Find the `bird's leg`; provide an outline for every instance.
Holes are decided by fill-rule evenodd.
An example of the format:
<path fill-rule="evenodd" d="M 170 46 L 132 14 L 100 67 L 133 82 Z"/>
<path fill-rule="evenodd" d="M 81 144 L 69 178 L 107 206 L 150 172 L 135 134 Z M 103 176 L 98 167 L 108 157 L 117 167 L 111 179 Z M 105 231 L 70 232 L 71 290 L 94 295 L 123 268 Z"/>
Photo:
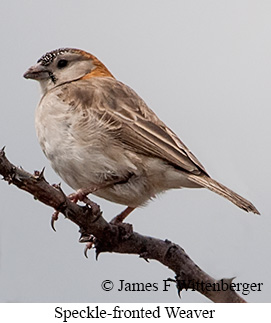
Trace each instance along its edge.
<path fill-rule="evenodd" d="M 88 194 L 90 194 L 102 189 L 103 189 L 119 184 L 124 184 L 128 182 L 130 178 L 134 176 L 134 174 L 132 173 L 128 173 L 126 177 L 121 178 L 117 177 L 112 177 L 111 180 L 107 180 L 104 182 L 96 185 L 90 186 L 86 188 L 82 188 L 78 189 L 75 193 L 73 193 L 68 196 L 71 201 L 75 203 L 79 201 L 84 201 Z M 127 214 L 128 215 L 132 210 Z"/>
<path fill-rule="evenodd" d="M 118 224 L 122 223 L 127 216 L 136 208 L 134 207 L 130 207 L 128 206 L 127 208 L 118 215 L 113 218 L 110 222 L 112 224 Z"/>

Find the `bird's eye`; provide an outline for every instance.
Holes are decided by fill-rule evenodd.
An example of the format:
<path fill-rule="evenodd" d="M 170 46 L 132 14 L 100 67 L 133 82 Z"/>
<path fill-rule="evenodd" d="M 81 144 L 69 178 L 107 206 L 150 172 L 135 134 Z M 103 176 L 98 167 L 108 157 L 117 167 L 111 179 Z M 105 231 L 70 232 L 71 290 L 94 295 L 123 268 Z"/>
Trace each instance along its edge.
<path fill-rule="evenodd" d="M 68 61 L 64 59 L 62 59 L 58 61 L 57 66 L 59 69 L 66 67 L 68 63 Z"/>

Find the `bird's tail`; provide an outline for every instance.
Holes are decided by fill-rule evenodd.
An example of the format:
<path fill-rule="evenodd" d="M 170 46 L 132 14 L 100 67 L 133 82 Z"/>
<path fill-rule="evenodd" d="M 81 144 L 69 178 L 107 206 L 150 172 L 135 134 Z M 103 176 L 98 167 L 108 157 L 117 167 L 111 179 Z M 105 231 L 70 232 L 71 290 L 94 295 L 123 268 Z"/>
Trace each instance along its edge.
<path fill-rule="evenodd" d="M 218 182 L 211 178 L 206 175 L 198 175 L 190 174 L 189 173 L 188 178 L 195 183 L 200 185 L 224 197 L 242 209 L 248 212 L 252 212 L 256 214 L 260 214 L 259 212 L 253 204 L 244 198 Z"/>

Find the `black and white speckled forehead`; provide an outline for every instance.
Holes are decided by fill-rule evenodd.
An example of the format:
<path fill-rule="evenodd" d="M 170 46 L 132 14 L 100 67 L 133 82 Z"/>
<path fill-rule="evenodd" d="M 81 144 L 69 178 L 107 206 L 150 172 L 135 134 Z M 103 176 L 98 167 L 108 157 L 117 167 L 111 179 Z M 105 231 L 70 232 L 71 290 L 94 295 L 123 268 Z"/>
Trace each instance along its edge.
<path fill-rule="evenodd" d="M 37 63 L 41 63 L 41 65 L 46 66 L 50 65 L 56 57 L 65 53 L 66 52 L 75 52 L 75 50 L 70 48 L 59 48 L 61 49 L 57 49 L 50 52 L 48 52 L 41 57 L 37 62 Z"/>

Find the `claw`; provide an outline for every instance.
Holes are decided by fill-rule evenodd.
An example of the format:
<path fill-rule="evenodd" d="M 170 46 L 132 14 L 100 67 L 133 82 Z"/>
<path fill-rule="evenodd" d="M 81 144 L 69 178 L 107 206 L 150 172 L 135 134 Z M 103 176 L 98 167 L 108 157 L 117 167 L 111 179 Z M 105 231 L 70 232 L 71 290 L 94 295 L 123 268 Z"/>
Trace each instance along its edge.
<path fill-rule="evenodd" d="M 87 244 L 84 249 L 84 254 L 87 259 L 88 257 L 87 253 L 89 248 L 88 248 Z"/>
<path fill-rule="evenodd" d="M 88 257 L 87 253 L 88 251 L 88 250 L 92 249 L 93 245 L 94 247 L 95 241 L 95 237 L 91 235 L 88 239 L 88 241 L 86 237 L 84 237 L 82 241 L 81 239 L 78 241 L 82 242 L 89 241 L 86 244 L 84 251 L 84 254 L 87 259 Z"/>
<path fill-rule="evenodd" d="M 87 243 L 86 244 L 84 251 L 84 254 L 87 259 L 88 257 L 87 253 L 88 251 L 88 250 L 92 249 L 93 245 L 94 245 L 94 241 L 91 241 Z"/>
<path fill-rule="evenodd" d="M 58 219 L 59 212 L 57 211 L 55 211 L 52 216 L 51 219 L 51 225 L 52 229 L 56 232 L 55 226 L 54 225 L 55 221 L 59 220 Z"/>

